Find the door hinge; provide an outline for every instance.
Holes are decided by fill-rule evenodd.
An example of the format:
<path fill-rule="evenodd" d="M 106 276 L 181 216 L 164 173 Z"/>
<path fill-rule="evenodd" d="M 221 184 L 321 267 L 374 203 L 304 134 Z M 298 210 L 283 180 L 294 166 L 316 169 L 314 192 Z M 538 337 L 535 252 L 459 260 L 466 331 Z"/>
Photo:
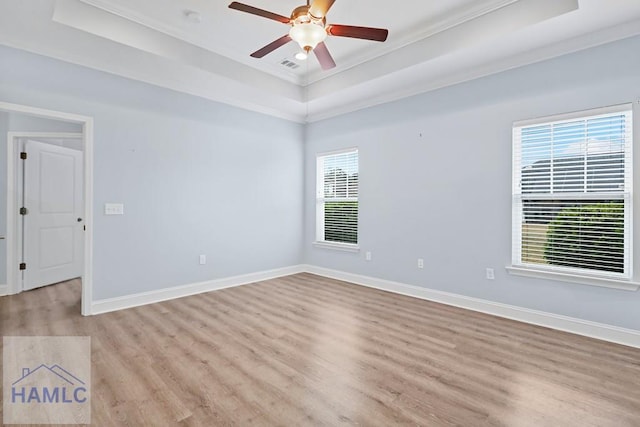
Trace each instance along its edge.
<path fill-rule="evenodd" d="M 21 270 L 26 270 L 26 263 L 20 263 L 19 268 Z"/>
<path fill-rule="evenodd" d="M 21 152 L 20 155 L 20 159 L 24 159 L 23 160 L 27 159 L 27 153 L 25 152 Z"/>
<path fill-rule="evenodd" d="M 20 215 L 27 215 L 28 213 L 28 209 L 25 207 L 21 207 L 19 211 Z"/>

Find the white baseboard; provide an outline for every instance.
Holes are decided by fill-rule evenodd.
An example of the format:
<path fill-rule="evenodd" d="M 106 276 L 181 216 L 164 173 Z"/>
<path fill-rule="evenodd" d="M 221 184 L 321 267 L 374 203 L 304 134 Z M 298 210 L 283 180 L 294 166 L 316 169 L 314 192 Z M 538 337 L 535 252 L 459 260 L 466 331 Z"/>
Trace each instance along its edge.
<path fill-rule="evenodd" d="M 304 272 L 305 270 L 303 266 L 292 266 L 288 267 L 242 275 L 202 282 L 184 285 L 153 291 L 118 297 L 93 301 L 91 305 L 91 315 L 100 314 L 118 310 L 136 307 L 211 291 L 223 289 L 281 277 Z"/>
<path fill-rule="evenodd" d="M 1 285 L 0 286 L 0 296 L 5 296 L 9 294 L 9 288 L 7 284 L 3 284 Z"/>
<path fill-rule="evenodd" d="M 459 295 L 401 283 L 309 265 L 303 265 L 303 271 L 322 276 L 395 293 L 427 300 L 497 316 L 572 333 L 628 346 L 640 348 L 640 331 L 613 326 L 555 314 Z"/>
<path fill-rule="evenodd" d="M 91 314 L 99 314 L 183 297 L 262 281 L 299 273 L 306 272 L 355 284 L 436 302 L 510 319 L 633 347 L 640 348 L 640 331 L 613 326 L 546 312 L 519 307 L 411 285 L 309 265 L 299 265 L 191 284 L 119 297 L 94 301 L 91 306 Z M 8 287 L 0 284 L 0 295 L 8 293 Z"/>

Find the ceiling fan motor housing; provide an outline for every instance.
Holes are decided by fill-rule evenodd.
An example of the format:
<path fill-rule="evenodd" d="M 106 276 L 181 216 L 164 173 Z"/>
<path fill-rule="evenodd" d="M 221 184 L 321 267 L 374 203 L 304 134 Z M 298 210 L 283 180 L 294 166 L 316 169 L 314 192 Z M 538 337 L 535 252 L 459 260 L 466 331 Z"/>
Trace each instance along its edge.
<path fill-rule="evenodd" d="M 314 22 L 318 24 L 325 25 L 326 21 L 326 17 L 317 17 L 313 16 L 310 12 L 310 6 L 306 5 L 297 7 L 293 10 L 291 16 L 291 20 L 292 24 Z"/>

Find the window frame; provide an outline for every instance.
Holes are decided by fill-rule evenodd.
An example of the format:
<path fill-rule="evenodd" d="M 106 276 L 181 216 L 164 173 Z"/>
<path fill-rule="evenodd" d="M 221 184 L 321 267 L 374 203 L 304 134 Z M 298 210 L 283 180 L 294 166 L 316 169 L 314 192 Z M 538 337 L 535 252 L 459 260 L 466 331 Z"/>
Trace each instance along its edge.
<path fill-rule="evenodd" d="M 338 250 L 350 252 L 358 252 L 360 248 L 359 245 L 360 240 L 359 229 L 359 216 L 360 212 L 359 195 L 360 193 L 359 182 L 360 156 L 358 147 L 350 147 L 343 149 L 318 153 L 316 155 L 316 212 L 315 219 L 316 225 L 315 238 L 313 245 L 318 247 Z M 324 193 L 324 162 L 327 157 L 348 154 L 357 153 L 358 173 L 358 186 L 357 197 L 340 198 L 337 200 L 354 201 L 358 203 L 358 208 L 356 228 L 356 243 L 329 241 L 325 240 L 325 203 L 328 201 L 337 201 L 333 198 L 327 199 Z"/>
<path fill-rule="evenodd" d="M 634 166 L 637 160 L 633 149 L 637 119 L 632 103 L 627 103 L 613 106 L 579 111 L 575 112 L 513 122 L 512 133 L 512 255 L 511 265 L 506 267 L 508 272 L 515 275 L 564 281 L 589 285 L 636 291 L 640 284 L 633 281 L 634 273 L 634 260 L 633 256 L 634 240 L 633 226 L 634 218 L 633 214 L 634 204 Z M 520 182 L 522 175 L 521 161 L 522 153 L 521 136 L 522 128 L 555 124 L 567 121 L 589 119 L 599 116 L 629 112 L 630 120 L 629 144 L 625 148 L 626 159 L 630 160 L 630 164 L 625 164 L 625 173 L 629 175 L 625 182 L 625 190 L 615 196 L 624 202 L 625 210 L 624 225 L 625 223 L 624 250 L 629 262 L 625 266 L 624 274 L 585 269 L 576 269 L 540 264 L 522 262 L 522 241 L 523 195 L 520 190 Z M 602 198 L 606 198 L 606 191 L 586 193 L 581 197 L 575 197 L 578 193 L 566 194 L 572 197 L 563 197 L 562 193 L 549 193 L 559 200 L 585 200 L 596 198 L 597 194 Z M 536 199 L 538 195 L 528 198 Z"/>

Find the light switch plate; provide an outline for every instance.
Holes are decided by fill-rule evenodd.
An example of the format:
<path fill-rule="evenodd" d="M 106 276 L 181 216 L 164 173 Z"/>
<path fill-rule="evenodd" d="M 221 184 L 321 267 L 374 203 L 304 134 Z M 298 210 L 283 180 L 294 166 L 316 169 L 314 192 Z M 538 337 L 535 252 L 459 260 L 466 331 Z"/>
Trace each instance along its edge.
<path fill-rule="evenodd" d="M 124 205 L 121 203 L 105 203 L 104 208 L 104 214 L 107 215 L 123 215 L 124 213 Z"/>

